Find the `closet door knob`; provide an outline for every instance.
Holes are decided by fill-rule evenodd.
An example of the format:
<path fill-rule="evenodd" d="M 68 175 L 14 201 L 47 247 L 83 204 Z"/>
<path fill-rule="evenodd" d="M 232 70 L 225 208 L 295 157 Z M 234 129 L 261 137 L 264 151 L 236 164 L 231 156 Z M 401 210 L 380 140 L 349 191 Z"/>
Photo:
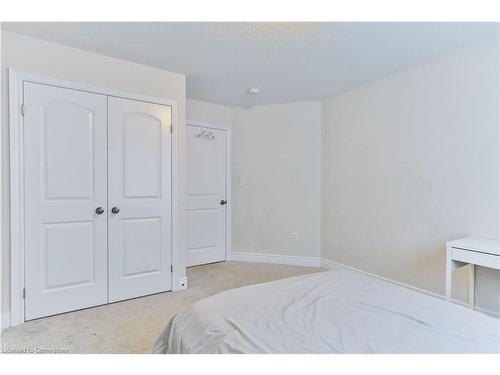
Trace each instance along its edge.
<path fill-rule="evenodd" d="M 103 214 L 104 212 L 103 208 L 102 207 L 98 207 L 95 209 L 95 213 L 99 215 Z"/>
<path fill-rule="evenodd" d="M 221 200 L 220 203 L 220 205 L 226 205 L 227 204 L 227 200 Z"/>
<path fill-rule="evenodd" d="M 118 214 L 119 212 L 120 211 L 118 207 L 113 207 L 111 210 L 112 213 L 114 214 Z"/>

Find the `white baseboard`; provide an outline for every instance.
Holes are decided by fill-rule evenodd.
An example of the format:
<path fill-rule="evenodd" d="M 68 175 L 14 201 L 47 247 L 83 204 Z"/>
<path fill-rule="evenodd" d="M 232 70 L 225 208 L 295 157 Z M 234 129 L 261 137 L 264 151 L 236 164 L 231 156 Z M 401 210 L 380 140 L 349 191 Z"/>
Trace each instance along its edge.
<path fill-rule="evenodd" d="M 257 253 L 243 252 L 233 251 L 230 256 L 229 260 L 246 262 L 265 263 L 275 264 L 292 265 L 310 267 L 320 267 L 320 259 L 315 257 L 304 257 L 285 255 L 278 255 L 266 253 Z"/>
<path fill-rule="evenodd" d="M 8 313 L 1 314 L 0 317 L 0 333 L 4 331 L 5 329 L 10 328 L 11 324 L 10 318 L 10 314 L 7 312 Z"/>
<path fill-rule="evenodd" d="M 278 255 L 266 253 L 232 252 L 230 260 L 237 261 L 275 264 L 292 265 L 310 267 L 318 267 L 330 270 L 336 268 L 341 268 L 364 274 L 376 278 L 401 286 L 429 295 L 442 299 L 446 299 L 444 295 L 401 282 L 368 272 L 327 259 L 314 257 L 303 257 L 284 255 Z M 500 313 L 479 307 L 475 307 L 476 310 L 489 315 L 500 317 Z M 453 299 L 452 301 L 460 305 L 467 306 L 467 304 L 461 301 Z"/>
<path fill-rule="evenodd" d="M 321 257 L 321 268 L 327 269 L 329 270 L 338 267 L 346 269 L 357 272 L 376 278 L 395 284 L 401 286 L 408 288 L 436 297 L 444 299 L 445 298 L 443 295 L 424 289 L 419 288 L 412 285 L 401 282 L 388 278 L 378 275 L 364 271 L 360 269 L 349 266 L 333 261 Z M 465 304 L 464 303 L 457 301 L 461 304 Z"/>
<path fill-rule="evenodd" d="M 485 308 L 477 307 L 477 305 L 474 309 L 477 311 L 478 311 L 487 315 L 488 315 L 492 316 L 496 318 L 500 318 L 500 312 L 498 312 Z"/>
<path fill-rule="evenodd" d="M 334 269 L 335 267 L 339 267 L 364 274 L 373 277 L 404 287 L 423 293 L 429 295 L 442 299 L 446 299 L 445 295 L 437 293 L 408 284 L 368 272 L 352 267 L 336 262 L 323 258 L 321 258 L 321 268 L 330 269 Z M 480 312 L 497 317 L 500 317 L 500 313 L 496 312 L 492 310 L 482 308 L 476 306 L 474 309 Z M 452 299 L 451 301 L 455 303 L 463 306 L 468 307 L 468 304 L 460 300 Z"/>

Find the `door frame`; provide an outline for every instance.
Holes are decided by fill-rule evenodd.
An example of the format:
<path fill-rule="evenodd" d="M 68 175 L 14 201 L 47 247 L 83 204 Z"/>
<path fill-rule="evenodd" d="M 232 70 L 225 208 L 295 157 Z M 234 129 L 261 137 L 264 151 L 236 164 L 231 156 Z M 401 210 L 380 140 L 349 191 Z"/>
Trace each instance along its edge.
<path fill-rule="evenodd" d="M 231 243 L 232 239 L 231 234 L 232 192 L 232 176 L 231 172 L 232 168 L 231 160 L 231 131 L 230 126 L 205 122 L 188 119 L 186 121 L 186 125 L 204 128 L 209 128 L 226 131 L 226 166 L 225 164 L 226 180 L 225 186 L 226 192 L 226 198 L 227 202 L 226 207 L 226 215 L 225 258 L 226 261 L 231 260 L 232 248 Z"/>
<path fill-rule="evenodd" d="M 25 283 L 25 235 L 24 216 L 25 201 L 24 182 L 24 152 L 23 148 L 24 140 L 24 125 L 22 107 L 24 101 L 23 92 L 24 82 L 29 82 L 93 93 L 163 105 L 169 105 L 172 109 L 172 124 L 171 151 L 172 195 L 171 199 L 172 215 L 172 236 L 171 240 L 172 262 L 172 291 L 180 289 L 178 280 L 183 279 L 184 272 L 180 269 L 182 262 L 181 252 L 178 247 L 183 244 L 182 237 L 184 230 L 183 216 L 184 204 L 183 194 L 179 193 L 179 176 L 183 175 L 184 166 L 179 157 L 184 150 L 184 142 L 180 142 L 179 119 L 178 102 L 174 100 L 130 92 L 121 90 L 89 85 L 83 83 L 67 81 L 36 74 L 22 72 L 9 68 L 9 86 L 10 174 L 10 252 L 11 256 L 10 267 L 10 294 L 10 325 L 14 326 L 25 322 L 25 300 L 23 294 Z"/>

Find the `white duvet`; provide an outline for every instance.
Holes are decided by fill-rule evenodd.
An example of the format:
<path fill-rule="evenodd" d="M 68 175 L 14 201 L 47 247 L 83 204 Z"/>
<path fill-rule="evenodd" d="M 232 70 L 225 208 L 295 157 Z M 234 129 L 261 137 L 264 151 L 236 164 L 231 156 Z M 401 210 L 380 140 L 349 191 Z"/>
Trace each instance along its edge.
<path fill-rule="evenodd" d="M 500 320 L 456 304 L 378 279 L 355 272 L 342 269 L 332 271 L 310 274 L 226 291 L 195 303 L 174 317 L 159 338 L 153 350 L 157 353 L 500 353 Z"/>

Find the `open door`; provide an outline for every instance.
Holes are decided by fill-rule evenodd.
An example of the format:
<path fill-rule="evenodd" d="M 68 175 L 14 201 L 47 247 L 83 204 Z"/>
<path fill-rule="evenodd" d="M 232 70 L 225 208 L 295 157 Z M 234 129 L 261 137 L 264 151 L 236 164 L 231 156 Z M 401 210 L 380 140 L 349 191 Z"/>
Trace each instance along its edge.
<path fill-rule="evenodd" d="M 191 266 L 226 260 L 226 209 L 227 205 L 226 192 L 226 130 L 188 125 L 186 130 L 187 164 L 187 233 L 188 237 L 187 252 L 187 266 Z"/>

